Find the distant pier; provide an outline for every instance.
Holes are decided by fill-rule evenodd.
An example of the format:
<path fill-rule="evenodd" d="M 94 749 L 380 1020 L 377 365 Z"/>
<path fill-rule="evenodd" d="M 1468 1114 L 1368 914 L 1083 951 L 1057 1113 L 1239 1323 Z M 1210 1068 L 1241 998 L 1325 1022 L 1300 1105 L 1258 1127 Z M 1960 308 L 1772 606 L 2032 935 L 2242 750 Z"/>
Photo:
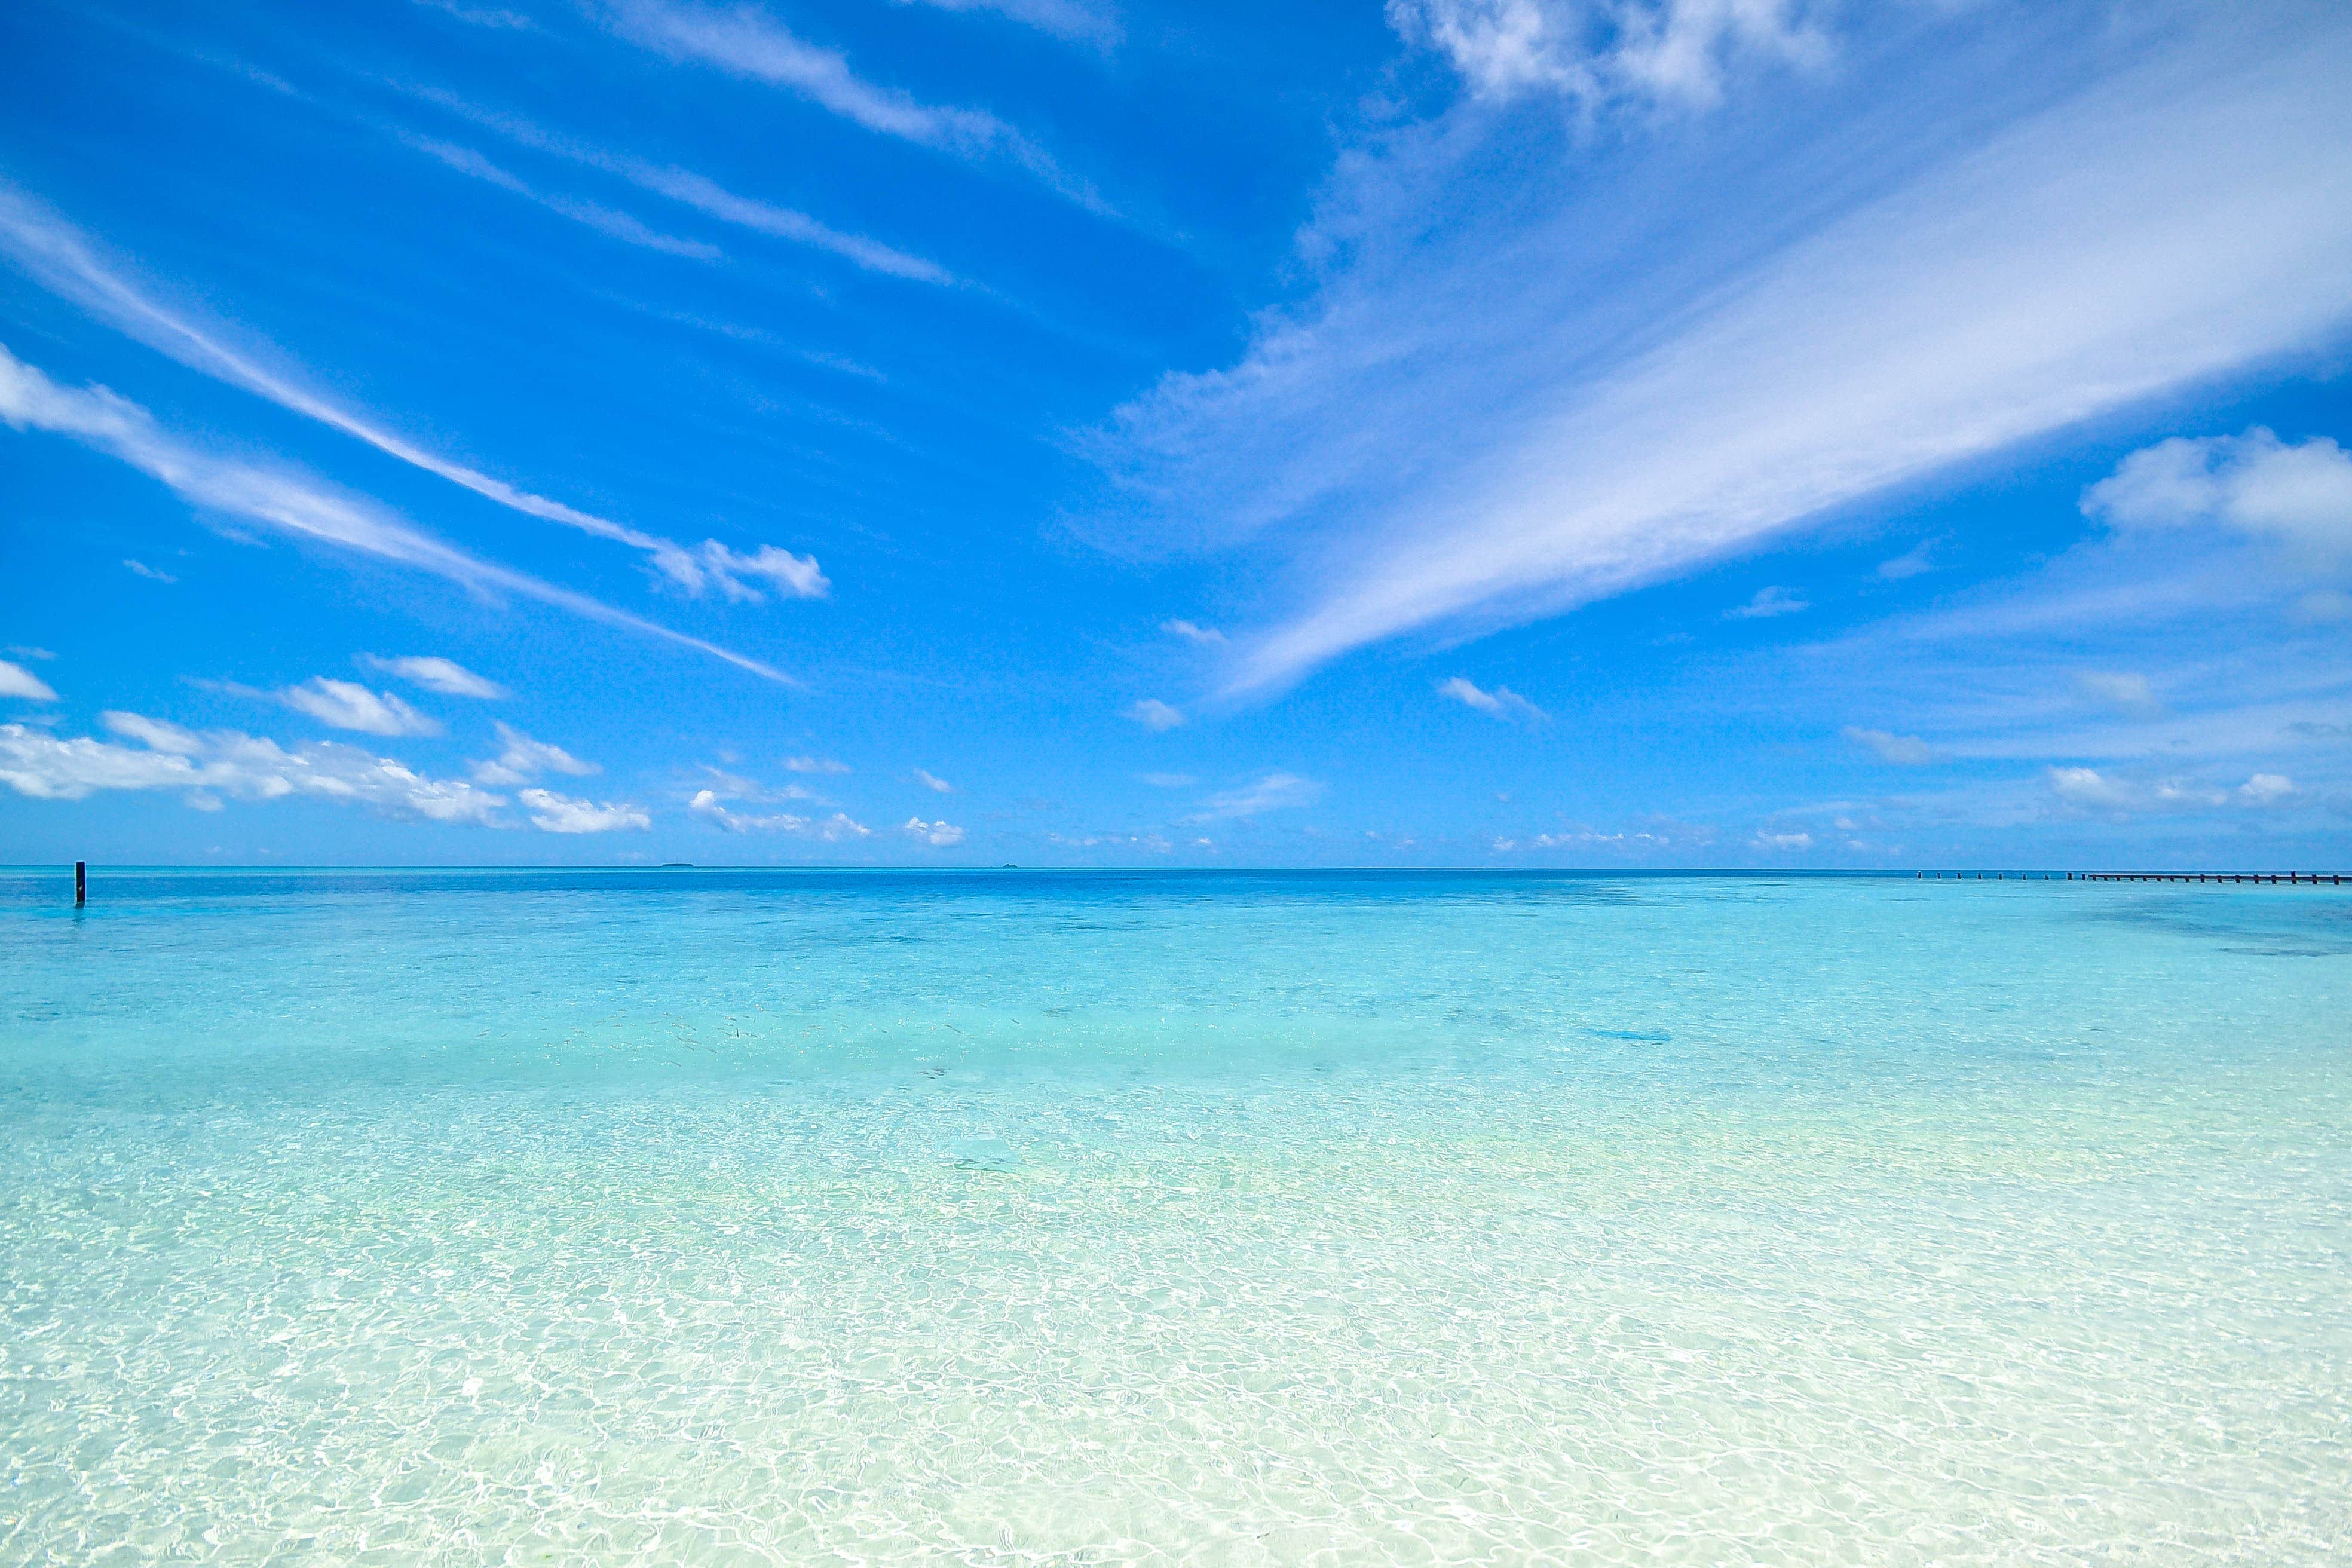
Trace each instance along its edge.
<path fill-rule="evenodd" d="M 2254 873 L 2074 871 L 1985 870 L 1921 870 L 1914 873 L 1918 879 L 1993 879 L 2237 884 L 2342 885 L 2341 873 Z"/>

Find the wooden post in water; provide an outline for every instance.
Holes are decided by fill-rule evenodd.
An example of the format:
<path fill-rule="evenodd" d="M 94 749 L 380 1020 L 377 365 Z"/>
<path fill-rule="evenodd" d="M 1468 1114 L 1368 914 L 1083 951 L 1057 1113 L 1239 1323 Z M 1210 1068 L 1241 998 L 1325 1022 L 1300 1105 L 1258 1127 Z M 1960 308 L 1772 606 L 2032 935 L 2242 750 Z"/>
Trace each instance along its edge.
<path fill-rule="evenodd" d="M 86 902 L 86 862 L 77 861 L 75 870 L 75 902 L 78 908 Z"/>

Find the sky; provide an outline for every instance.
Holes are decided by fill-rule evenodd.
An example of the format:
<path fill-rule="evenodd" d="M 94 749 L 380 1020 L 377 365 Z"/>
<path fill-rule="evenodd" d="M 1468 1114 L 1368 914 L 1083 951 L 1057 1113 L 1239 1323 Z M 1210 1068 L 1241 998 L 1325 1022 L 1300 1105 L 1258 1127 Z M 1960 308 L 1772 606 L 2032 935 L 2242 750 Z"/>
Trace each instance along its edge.
<path fill-rule="evenodd" d="M 2177 868 L 2352 870 L 2352 12 L 2339 4 L 1796 0 L 368 0 L 335 7 L 25 0 L 0 9 L 0 863 Z"/>

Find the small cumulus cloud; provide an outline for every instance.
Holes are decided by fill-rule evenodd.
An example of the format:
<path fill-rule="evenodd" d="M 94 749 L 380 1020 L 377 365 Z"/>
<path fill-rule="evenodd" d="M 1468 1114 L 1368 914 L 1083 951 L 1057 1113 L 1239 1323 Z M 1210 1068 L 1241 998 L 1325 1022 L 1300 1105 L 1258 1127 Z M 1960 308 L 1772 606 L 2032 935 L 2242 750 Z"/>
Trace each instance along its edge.
<path fill-rule="evenodd" d="M 1186 721 L 1183 713 L 1172 705 L 1152 697 L 1138 700 L 1123 711 L 1124 716 L 1155 731 L 1165 731 L 1182 725 Z"/>
<path fill-rule="evenodd" d="M 0 660 L 0 697 L 10 697 L 42 702 L 57 701 L 57 693 L 49 685 L 20 665 L 5 660 Z M 25 652 L 28 650 L 11 649 L 16 652 Z"/>
<path fill-rule="evenodd" d="M 334 728 L 383 736 L 411 736 L 438 734 L 441 725 L 393 693 L 373 691 L 357 683 L 320 677 L 276 694 L 287 705 Z"/>
<path fill-rule="evenodd" d="M 811 756 L 793 756 L 783 759 L 784 769 L 794 773 L 839 775 L 848 773 L 851 770 L 847 765 L 834 758 Z"/>
<path fill-rule="evenodd" d="M 1804 612 L 1811 607 L 1809 600 L 1776 585 L 1760 588 L 1747 604 L 1726 612 L 1726 619 L 1754 619 L 1771 618 Z"/>
<path fill-rule="evenodd" d="M 1167 634 L 1198 644 L 1206 646 L 1225 645 L 1228 640 L 1224 633 L 1215 628 L 1204 626 L 1188 619 L 1172 618 L 1160 622 L 1160 629 Z"/>
<path fill-rule="evenodd" d="M 531 824 L 544 831 L 562 834 L 589 834 L 625 829 L 645 829 L 650 826 L 650 816 L 636 806 L 624 803 L 599 803 L 566 796 L 540 787 L 520 790 L 517 799 L 528 809 Z"/>
<path fill-rule="evenodd" d="M 222 795 L 253 802 L 305 797 L 369 806 L 389 816 L 437 822 L 501 826 L 496 814 L 507 800 L 462 780 L 436 780 L 394 760 L 341 742 L 313 742 L 289 750 L 268 739 L 233 731 L 195 731 L 132 713 L 110 710 L 100 718 L 120 742 L 89 737 L 60 738 L 15 725 L 0 725 L 0 782 L 33 798 L 78 800 L 100 791 L 184 791 L 192 807 L 218 810 Z"/>
<path fill-rule="evenodd" d="M 1848 726 L 1842 732 L 1848 741 L 1869 749 L 1886 763 L 1909 766 L 1923 765 L 1937 760 L 1937 752 L 1923 740 L 1882 730 Z"/>
<path fill-rule="evenodd" d="M 784 598 L 818 599 L 828 596 L 831 585 L 813 555 L 797 555 L 772 545 L 762 545 L 753 554 L 742 554 L 714 540 L 703 542 L 699 562 L 724 596 L 733 602 L 763 603 L 766 595 L 745 578 L 756 580 L 771 591 Z"/>
<path fill-rule="evenodd" d="M 2170 439 L 2130 454 L 2109 478 L 2088 488 L 2082 498 L 2083 513 L 2118 531 L 2172 529 L 2205 525 L 2277 542 L 2313 564 L 2338 569 L 2352 564 L 2352 455 L 2326 437 L 2290 446 L 2259 426 L 2241 437 Z"/>
<path fill-rule="evenodd" d="M 2294 785 L 2288 776 L 2273 773 L 2255 773 L 2235 792 L 2241 799 L 2252 805 L 2265 805 L 2277 804 L 2294 793 Z"/>
<path fill-rule="evenodd" d="M 1440 695 L 1457 700 L 1488 716 L 1503 720 L 1520 719 L 1535 722 L 1545 721 L 1549 717 L 1543 710 L 1507 687 L 1499 685 L 1490 691 L 1482 689 L 1465 678 L 1456 676 L 1438 683 L 1435 689 Z"/>
<path fill-rule="evenodd" d="M 2176 779 L 2147 782 L 2105 773 L 2088 767 L 2051 767 L 2046 775 L 2050 787 L 2064 805 L 2082 811 L 2115 814 L 2172 814 L 2207 810 L 2228 804 L 2230 793 L 2207 785 Z M 2257 804 L 2267 804 L 2257 795 L 2242 797 Z"/>
<path fill-rule="evenodd" d="M 1251 784 L 1210 797 L 1194 814 L 1183 819 L 1187 824 L 1203 824 L 1216 821 L 1253 817 L 1278 810 L 1306 806 L 1319 797 L 1324 788 L 1320 783 L 1292 773 L 1276 771 Z"/>
<path fill-rule="evenodd" d="M 926 822 L 911 816 L 902 830 L 935 847 L 952 847 L 961 844 L 965 837 L 965 829 L 944 821 Z"/>
<path fill-rule="evenodd" d="M 179 580 L 173 575 L 150 566 L 140 561 L 132 558 L 125 558 L 122 564 L 135 574 L 147 579 L 167 584 L 176 584 Z"/>
<path fill-rule="evenodd" d="M 499 757 L 477 763 L 473 775 L 478 784 L 509 785 L 524 783 L 550 771 L 572 776 L 587 776 L 601 771 L 597 765 L 577 758 L 553 743 L 538 741 L 501 721 L 495 726 L 503 749 Z"/>
<path fill-rule="evenodd" d="M 913 771 L 914 779 L 928 789 L 937 793 L 954 793 L 954 785 L 919 767 Z"/>
<path fill-rule="evenodd" d="M 503 688 L 447 658 L 436 656 L 410 656 L 386 658 L 362 653 L 357 658 L 362 667 L 404 679 L 439 694 L 488 700 L 505 697 Z"/>

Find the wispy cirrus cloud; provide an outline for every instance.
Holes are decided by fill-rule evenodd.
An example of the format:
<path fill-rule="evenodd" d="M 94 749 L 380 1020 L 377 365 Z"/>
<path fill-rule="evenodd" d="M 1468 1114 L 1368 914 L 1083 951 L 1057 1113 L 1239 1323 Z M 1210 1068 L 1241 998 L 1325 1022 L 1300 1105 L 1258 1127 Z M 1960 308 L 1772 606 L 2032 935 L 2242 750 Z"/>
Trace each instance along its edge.
<path fill-rule="evenodd" d="M 1241 818 L 1252 818 L 1276 811 L 1300 807 L 1313 803 L 1324 793 L 1321 783 L 1286 772 L 1273 772 L 1250 784 L 1212 796 L 1181 821 L 1194 825 Z"/>
<path fill-rule="evenodd" d="M 769 665 L 457 549 L 414 527 L 372 501 L 346 495 L 309 478 L 204 451 L 160 427 L 146 409 L 100 386 L 75 388 L 59 385 L 0 345 L 0 420 L 15 428 L 59 434 L 112 456 L 164 484 L 190 505 L 298 537 L 417 569 L 482 593 L 508 592 L 588 618 L 692 648 L 767 679 L 790 685 L 793 679 Z"/>
<path fill-rule="evenodd" d="M 1174 706 L 1156 698 L 1143 698 L 1135 701 L 1123 710 L 1123 715 L 1154 731 L 1165 731 L 1183 725 L 1186 721 L 1184 713 Z"/>
<path fill-rule="evenodd" d="M 310 389 L 299 372 L 270 368 L 263 361 L 284 356 L 232 347 L 222 331 L 158 302 L 100 257 L 86 236 L 30 195 L 0 178 L 0 247 L 37 282 L 124 333 L 189 367 L 360 440 L 383 453 L 518 512 L 640 550 L 663 578 L 691 595 L 715 588 L 731 598 L 757 600 L 762 595 L 740 575 L 763 576 L 780 589 L 793 576 L 814 592 L 788 591 L 787 596 L 822 596 L 826 584 L 814 557 L 793 556 L 770 545 L 745 558 L 714 539 L 695 549 L 542 497 L 431 452 Z"/>
<path fill-rule="evenodd" d="M 476 763 L 473 775 L 477 783 L 496 785 L 521 784 L 550 772 L 581 778 L 600 773 L 599 765 L 577 758 L 558 745 L 535 739 L 500 721 L 495 730 L 503 748 L 498 757 Z"/>
<path fill-rule="evenodd" d="M 908 280 L 938 285 L 954 285 L 957 277 L 940 265 L 866 237 L 837 229 L 803 212 L 732 191 L 698 172 L 624 154 L 550 130 L 529 119 L 490 109 L 434 88 L 401 86 L 399 89 L 523 146 L 608 174 L 731 226 L 833 254 L 867 270 Z"/>
<path fill-rule="evenodd" d="M 567 194 L 541 191 L 472 148 L 413 132 L 399 132 L 398 140 L 456 172 L 501 189 L 614 239 L 641 247 L 696 260 L 717 261 L 723 254 L 717 246 L 656 231 L 629 213 Z"/>
<path fill-rule="evenodd" d="M 1925 12 L 1875 13 L 1874 67 L 1902 59 L 1937 90 L 1874 110 L 1873 163 L 1833 201 L 1816 184 L 1845 134 L 1842 121 L 1791 116 L 1804 135 L 1694 216 L 1696 148 L 1729 154 L 1710 131 L 1598 145 L 1564 132 L 1547 149 L 1526 105 L 1468 100 L 1432 125 L 1388 136 L 1345 163 L 1311 239 L 1333 258 L 1318 293 L 1297 310 L 1265 315 L 1250 353 L 1226 371 L 1171 376 L 1114 418 L 1096 448 L 1132 503 L 1105 509 L 1104 535 L 1141 549 L 1257 547 L 1275 556 L 1284 605 L 1236 649 L 1228 694 L 1276 689 L 1347 651 L 1422 627 L 1477 631 L 1549 614 L 1673 576 L 1851 504 L 2030 439 L 2328 342 L 2352 321 L 2352 17 L 2331 8 L 2280 5 L 2218 13 L 2174 7 L 2127 48 L 2111 45 L 2098 7 L 2060 7 L 2032 20 L 2064 62 L 2028 83 L 1997 77 L 2013 53 L 1955 48 Z M 1938 109 L 1943 95 L 1976 94 L 1994 129 L 1959 142 Z M 1672 266 L 1637 266 L 1646 238 Z M 1605 154 L 1614 179 L 1580 168 Z"/>
<path fill-rule="evenodd" d="M 1084 43 L 1107 51 L 1119 43 L 1123 30 L 1115 10 L 1108 5 L 1089 5 L 1081 0 L 897 0 L 900 4 L 921 4 L 950 12 L 992 12 L 1069 42 Z"/>
<path fill-rule="evenodd" d="M 389 658 L 362 653 L 356 658 L 362 667 L 397 677 L 440 694 L 485 700 L 497 700 L 507 695 L 503 688 L 446 658 L 437 656 L 407 656 Z"/>
<path fill-rule="evenodd" d="M 287 705 L 334 728 L 388 737 L 439 734 L 442 725 L 393 693 L 373 691 L 357 683 L 319 677 L 275 694 Z"/>
<path fill-rule="evenodd" d="M 843 53 L 806 42 L 757 5 L 746 4 L 722 9 L 681 0 L 618 0 L 605 14 L 617 35 L 673 60 L 703 64 L 739 77 L 781 88 L 868 131 L 940 150 L 973 162 L 1003 161 L 1021 168 L 1057 193 L 1096 212 L 1110 211 L 1093 187 L 1067 174 L 1045 151 L 996 115 L 976 109 L 927 104 L 902 91 L 873 83 L 855 73 Z"/>
<path fill-rule="evenodd" d="M 1925 765 L 1938 759 L 1936 749 L 1919 737 L 1904 735 L 1879 729 L 1848 726 L 1843 731 L 1844 738 L 1873 752 L 1883 761 L 1903 766 Z"/>

